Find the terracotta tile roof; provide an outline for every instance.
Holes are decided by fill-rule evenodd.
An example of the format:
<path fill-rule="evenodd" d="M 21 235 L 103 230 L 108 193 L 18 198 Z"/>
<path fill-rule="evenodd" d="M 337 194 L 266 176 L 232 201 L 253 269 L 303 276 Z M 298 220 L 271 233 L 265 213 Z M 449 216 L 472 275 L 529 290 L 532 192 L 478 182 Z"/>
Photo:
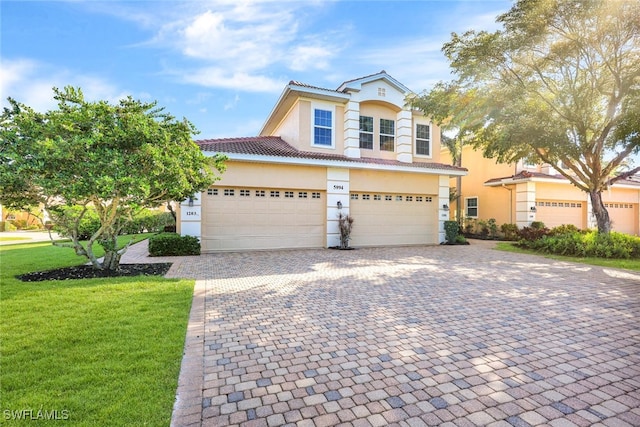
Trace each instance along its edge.
<path fill-rule="evenodd" d="M 283 157 L 303 159 L 326 160 L 332 161 L 383 165 L 409 167 L 421 169 L 437 169 L 445 171 L 467 171 L 467 169 L 445 164 L 432 162 L 423 162 L 405 163 L 394 160 L 390 160 L 374 158 L 353 158 L 338 154 L 300 151 L 290 145 L 279 137 L 273 136 L 261 136 L 257 137 L 250 137 L 217 139 L 195 140 L 196 144 L 200 146 L 201 150 L 207 152 L 244 154 L 266 156 Z"/>
<path fill-rule="evenodd" d="M 344 93 L 333 89 L 324 88 L 312 85 L 297 81 L 293 80 L 292 80 L 288 83 L 291 85 L 299 86 L 311 89 L 314 89 L 324 91 L 340 93 Z"/>
<path fill-rule="evenodd" d="M 539 178 L 552 179 L 565 180 L 566 178 L 561 175 L 552 175 L 538 172 L 522 171 L 517 174 L 509 176 L 489 179 L 484 183 L 492 183 L 499 182 L 505 180 L 525 180 L 531 178 Z"/>

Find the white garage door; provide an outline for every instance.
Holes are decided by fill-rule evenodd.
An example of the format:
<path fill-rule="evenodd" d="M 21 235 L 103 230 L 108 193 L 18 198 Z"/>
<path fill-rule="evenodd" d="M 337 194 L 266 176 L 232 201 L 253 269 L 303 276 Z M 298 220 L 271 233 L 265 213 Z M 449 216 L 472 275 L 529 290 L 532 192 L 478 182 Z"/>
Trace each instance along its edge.
<path fill-rule="evenodd" d="M 350 214 L 354 219 L 353 227 L 350 244 L 355 247 L 364 246 L 406 245 L 419 244 L 433 244 L 438 243 L 437 206 L 435 195 L 354 193 L 350 197 Z"/>
<path fill-rule="evenodd" d="M 638 221 L 637 206 L 636 204 L 626 203 L 605 203 L 605 207 L 609 214 L 612 226 L 612 230 L 633 235 L 637 235 L 637 225 Z"/>
<path fill-rule="evenodd" d="M 544 223 L 546 227 L 551 228 L 566 224 L 570 224 L 574 225 L 580 229 L 586 228 L 586 224 L 584 224 L 586 202 L 564 201 L 536 201 L 536 221 L 540 221 Z"/>
<path fill-rule="evenodd" d="M 248 188 L 217 187 L 208 190 L 203 196 L 202 213 L 202 252 L 218 251 L 293 248 L 316 248 L 324 246 L 325 234 L 325 216 L 326 206 L 324 193 L 317 191 L 266 188 L 262 189 Z"/>

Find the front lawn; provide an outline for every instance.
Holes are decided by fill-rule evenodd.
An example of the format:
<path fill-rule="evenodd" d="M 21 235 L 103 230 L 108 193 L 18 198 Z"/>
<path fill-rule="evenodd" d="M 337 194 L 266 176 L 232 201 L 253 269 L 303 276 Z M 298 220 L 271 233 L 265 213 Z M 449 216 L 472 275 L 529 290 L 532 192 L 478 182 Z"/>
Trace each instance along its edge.
<path fill-rule="evenodd" d="M 71 425 L 169 425 L 175 395 L 194 283 L 190 280 L 177 280 L 154 277 L 112 278 L 24 283 L 14 278 L 16 274 L 82 264 L 86 260 L 76 256 L 71 249 L 55 247 L 48 242 L 0 247 L 0 350 L 1 372 L 0 391 L 1 421 L 15 424 L 10 418 L 27 416 L 28 420 L 17 423 L 27 425 L 50 424 L 47 420 L 31 421 L 40 416 L 55 416 Z"/>
<path fill-rule="evenodd" d="M 524 253 L 533 254 L 556 260 L 580 263 L 605 267 L 612 268 L 626 269 L 631 270 L 640 271 L 640 259 L 610 259 L 590 257 L 579 257 L 555 255 L 537 252 L 533 250 L 519 248 L 512 242 L 500 242 L 496 244 L 496 249 L 511 252 Z"/>

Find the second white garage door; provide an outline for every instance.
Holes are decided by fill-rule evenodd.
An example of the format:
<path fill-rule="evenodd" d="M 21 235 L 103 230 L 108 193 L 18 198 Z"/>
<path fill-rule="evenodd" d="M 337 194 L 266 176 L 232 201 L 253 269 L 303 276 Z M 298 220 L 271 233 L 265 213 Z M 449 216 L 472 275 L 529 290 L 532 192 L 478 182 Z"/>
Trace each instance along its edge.
<path fill-rule="evenodd" d="M 325 236 L 325 192 L 304 190 L 216 187 L 204 192 L 202 204 L 202 252 L 241 250 L 275 249 L 282 248 L 319 248 L 324 246 Z"/>
<path fill-rule="evenodd" d="M 437 204 L 435 195 L 358 193 L 354 192 L 350 197 L 350 214 L 354 219 L 353 229 L 350 244 L 355 247 L 364 246 L 407 245 L 422 244 L 438 244 Z"/>
<path fill-rule="evenodd" d="M 540 221 L 544 223 L 546 227 L 551 228 L 566 224 L 570 224 L 574 225 L 580 229 L 586 228 L 585 220 L 586 216 L 585 212 L 586 206 L 586 202 L 556 201 L 547 200 L 549 201 L 537 201 L 536 204 L 537 211 L 536 216 L 536 221 Z"/>

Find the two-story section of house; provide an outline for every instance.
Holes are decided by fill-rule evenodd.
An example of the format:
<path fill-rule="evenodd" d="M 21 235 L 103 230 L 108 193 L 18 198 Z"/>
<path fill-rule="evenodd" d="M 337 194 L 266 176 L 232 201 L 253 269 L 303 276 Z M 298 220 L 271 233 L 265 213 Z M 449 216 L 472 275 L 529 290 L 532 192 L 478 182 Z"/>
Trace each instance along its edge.
<path fill-rule="evenodd" d="M 291 81 L 277 101 L 258 136 L 195 141 L 207 155 L 222 153 L 228 157 L 227 169 L 219 182 L 181 206 L 179 230 L 181 234 L 200 236 L 203 252 L 289 248 L 317 248 L 338 246 L 340 238 L 338 214 L 350 215 L 354 220 L 350 243 L 352 247 L 438 244 L 444 240 L 443 222 L 449 219 L 449 183 L 451 177 L 465 175 L 466 169 L 440 163 L 440 130 L 421 113 L 406 106 L 405 100 L 410 91 L 387 73 L 383 72 L 345 82 L 336 89 L 327 89 Z"/>
<path fill-rule="evenodd" d="M 460 211 L 462 218 L 487 220 L 491 218 L 496 219 L 498 224 L 511 223 L 521 228 L 529 225 L 534 221 L 540 221 L 550 228 L 569 223 L 581 229 L 597 228 L 589 195 L 575 186 L 557 171 L 563 165 L 550 165 L 528 164 L 522 161 L 515 163 L 500 163 L 493 159 L 484 158 L 480 151 L 466 145 L 462 152 L 462 164 L 468 166 L 468 175 L 462 179 L 461 188 L 456 190 L 459 195 Z M 637 235 L 640 231 L 640 182 L 636 177 L 617 182 L 602 194 L 604 204 L 608 211 L 614 231 Z M 447 161 L 451 158 L 448 150 L 443 147 L 442 160 Z M 452 203 L 452 213 L 456 211 Z"/>

